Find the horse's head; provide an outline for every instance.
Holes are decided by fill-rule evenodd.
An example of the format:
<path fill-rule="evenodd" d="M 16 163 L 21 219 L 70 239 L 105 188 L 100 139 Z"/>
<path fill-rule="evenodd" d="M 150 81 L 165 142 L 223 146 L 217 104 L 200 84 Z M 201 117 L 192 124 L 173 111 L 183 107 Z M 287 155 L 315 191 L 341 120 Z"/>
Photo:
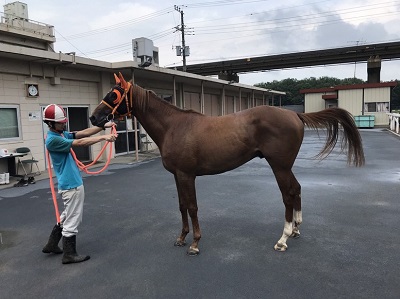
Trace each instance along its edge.
<path fill-rule="evenodd" d="M 96 108 L 93 112 L 90 118 L 92 125 L 102 127 L 109 121 L 113 120 L 115 117 L 119 117 L 127 115 L 131 113 L 132 105 L 132 84 L 128 82 L 127 83 L 120 72 L 119 75 L 114 74 L 116 84 L 105 96 L 101 102 Z"/>

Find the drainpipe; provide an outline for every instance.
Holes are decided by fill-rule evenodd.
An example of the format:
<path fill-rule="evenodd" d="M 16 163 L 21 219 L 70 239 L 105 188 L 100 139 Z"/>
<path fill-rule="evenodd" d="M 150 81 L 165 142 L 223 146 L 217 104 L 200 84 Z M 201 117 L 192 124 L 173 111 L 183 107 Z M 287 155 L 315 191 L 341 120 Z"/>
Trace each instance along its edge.
<path fill-rule="evenodd" d="M 365 113 L 364 108 L 365 102 L 364 104 L 365 99 L 364 98 L 364 90 L 365 90 L 363 87 L 362 92 L 362 115 L 364 115 L 364 111 Z"/>
<path fill-rule="evenodd" d="M 176 90 L 176 79 L 174 75 L 173 78 L 173 100 L 172 102 L 174 106 L 177 106 L 177 102 L 176 95 L 177 97 Z"/>
<path fill-rule="evenodd" d="M 137 163 L 139 161 L 139 157 L 138 153 L 139 151 L 138 133 L 137 120 L 135 116 L 133 116 L 134 130 L 135 134 L 135 147 L 136 151 L 135 152 L 135 157 Z M 132 83 L 133 85 L 135 81 L 134 76 L 134 69 L 132 69 L 131 72 Z M 129 147 L 128 150 L 129 152 Z"/>
<path fill-rule="evenodd" d="M 239 111 L 242 111 L 242 107 L 241 100 L 242 98 L 241 93 L 241 89 L 239 86 Z"/>
<path fill-rule="evenodd" d="M 225 115 L 226 114 L 225 99 L 226 98 L 225 93 L 225 85 L 223 85 L 222 88 L 221 103 L 221 115 Z"/>
<path fill-rule="evenodd" d="M 204 95 L 204 82 L 202 79 L 201 84 L 201 113 L 205 114 L 203 113 L 205 113 L 204 100 L 205 102 Z"/>

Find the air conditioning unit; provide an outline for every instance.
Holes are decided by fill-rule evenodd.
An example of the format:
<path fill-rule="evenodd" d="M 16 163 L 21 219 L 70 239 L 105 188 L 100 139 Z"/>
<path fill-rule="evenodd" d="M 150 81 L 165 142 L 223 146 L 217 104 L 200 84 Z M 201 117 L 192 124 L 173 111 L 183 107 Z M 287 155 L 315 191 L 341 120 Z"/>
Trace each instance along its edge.
<path fill-rule="evenodd" d="M 132 40 L 133 51 L 133 55 L 134 61 L 138 61 L 138 57 L 140 59 L 140 63 L 139 66 L 144 67 L 150 66 L 152 64 L 158 65 L 158 48 L 154 46 L 153 41 L 149 39 L 142 37 L 141 38 L 137 38 Z"/>

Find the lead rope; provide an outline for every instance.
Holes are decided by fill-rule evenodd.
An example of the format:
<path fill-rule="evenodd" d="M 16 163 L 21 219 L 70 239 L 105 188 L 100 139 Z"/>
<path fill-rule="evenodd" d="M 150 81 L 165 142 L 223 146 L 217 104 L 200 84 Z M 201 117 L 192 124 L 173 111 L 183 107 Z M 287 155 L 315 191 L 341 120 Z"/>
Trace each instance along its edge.
<path fill-rule="evenodd" d="M 75 153 L 71 147 L 70 151 L 77 165 L 80 170 L 85 172 L 85 173 L 93 175 L 94 174 L 98 174 L 104 171 L 108 166 L 111 160 L 112 154 L 112 142 L 107 141 L 98 155 L 89 165 L 85 165 L 77 158 Z M 55 190 L 51 166 L 51 160 L 50 155 L 48 150 L 46 148 L 46 156 L 48 163 L 48 169 L 49 181 L 55 212 L 57 224 L 60 224 L 60 216 L 58 207 L 57 198 Z M 108 157 L 106 163 L 103 168 L 97 171 L 92 172 L 87 169 L 98 161 L 102 154 L 106 148 L 109 144 L 109 152 Z M 111 133 L 116 133 L 116 125 L 114 124 L 111 129 Z"/>
<path fill-rule="evenodd" d="M 55 210 L 55 213 L 57 224 L 60 224 L 60 216 L 57 201 L 56 194 L 55 192 L 53 179 L 51 167 L 51 162 L 49 153 L 47 149 L 46 150 L 46 156 L 48 163 L 48 168 L 49 182 L 52 195 L 53 202 Z"/>
<path fill-rule="evenodd" d="M 71 153 L 79 169 L 84 172 L 91 175 L 98 174 L 104 171 L 108 166 L 111 160 L 112 154 L 112 143 L 108 141 L 107 141 L 98 155 L 90 164 L 86 165 L 79 161 L 71 147 Z M 99 159 L 105 150 L 107 146 L 108 144 L 110 147 L 107 160 L 106 163 L 103 168 L 97 171 L 89 171 L 88 168 L 95 164 Z M 111 133 L 116 133 L 116 125 L 114 124 L 111 129 Z"/>

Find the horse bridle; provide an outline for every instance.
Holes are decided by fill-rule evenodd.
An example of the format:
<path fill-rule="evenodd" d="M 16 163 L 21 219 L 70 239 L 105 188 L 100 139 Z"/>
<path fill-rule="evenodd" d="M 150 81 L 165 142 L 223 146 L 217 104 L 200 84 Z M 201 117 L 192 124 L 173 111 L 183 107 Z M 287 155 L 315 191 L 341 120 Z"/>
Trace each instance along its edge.
<path fill-rule="evenodd" d="M 110 121 L 114 120 L 114 115 L 116 111 L 124 99 L 125 99 L 126 107 L 128 112 L 127 113 L 122 115 L 120 113 L 119 116 L 122 117 L 127 116 L 131 116 L 133 104 L 133 88 L 132 84 L 128 82 L 126 87 L 124 89 L 121 87 L 124 91 L 122 95 L 121 94 L 120 90 L 114 87 L 112 91 L 110 91 L 116 93 L 117 97 L 117 99 L 113 101 L 114 107 L 113 107 L 109 104 L 103 100 L 101 102 L 112 110 L 112 112 L 107 116 L 107 120 Z M 128 91 L 130 95 L 128 101 L 128 95 L 127 97 Z"/>

